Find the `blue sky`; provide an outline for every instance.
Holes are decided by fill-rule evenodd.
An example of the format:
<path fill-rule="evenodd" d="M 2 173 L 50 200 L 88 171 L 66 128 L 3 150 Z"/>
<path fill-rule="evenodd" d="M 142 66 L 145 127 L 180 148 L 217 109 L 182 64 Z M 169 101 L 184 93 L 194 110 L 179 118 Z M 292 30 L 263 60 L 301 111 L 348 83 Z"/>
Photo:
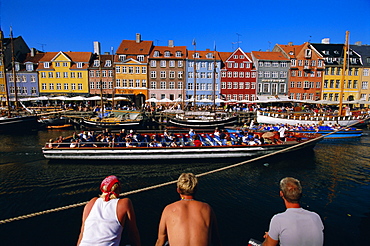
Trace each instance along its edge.
<path fill-rule="evenodd" d="M 9 37 L 9 27 L 12 26 L 14 36 L 22 36 L 30 48 L 32 47 L 46 51 L 93 51 L 93 41 L 100 41 L 103 52 L 110 52 L 112 47 L 116 50 L 123 39 L 134 40 L 136 33 L 140 33 L 143 40 L 151 40 L 156 45 L 164 46 L 168 44 L 168 40 L 174 40 L 175 46 L 185 46 L 193 50 L 192 40 L 196 38 L 197 50 L 213 49 L 215 42 L 218 51 L 233 51 L 239 46 L 246 52 L 271 49 L 277 44 L 285 44 L 292 42 L 298 45 L 308 41 L 315 43 L 321 42 L 322 38 L 330 38 L 331 43 L 345 43 L 345 31 L 350 31 L 350 44 L 360 41 L 364 44 L 370 44 L 370 22 L 369 18 L 370 0 L 355 0 L 351 1 L 337 0 L 312 0 L 308 1 L 296 0 L 261 0 L 257 1 L 241 0 L 226 1 L 212 0 L 167 1 L 163 0 L 108 0 L 104 1 L 88 0 L 65 0 L 61 1 L 47 0 L 15 0 L 7 1 L 1 0 L 0 25 L 6 37 Z"/>

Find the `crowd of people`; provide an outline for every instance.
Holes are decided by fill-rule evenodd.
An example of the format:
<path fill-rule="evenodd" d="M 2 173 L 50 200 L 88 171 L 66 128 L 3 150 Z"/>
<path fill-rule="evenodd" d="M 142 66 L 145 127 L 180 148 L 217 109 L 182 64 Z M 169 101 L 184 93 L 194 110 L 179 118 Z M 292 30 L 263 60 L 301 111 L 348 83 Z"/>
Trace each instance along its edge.
<path fill-rule="evenodd" d="M 177 180 L 177 191 L 181 199 L 168 205 L 164 208 L 159 222 L 157 238 L 155 245 L 187 246 L 192 245 L 204 246 L 213 245 L 222 245 L 217 223 L 216 215 L 210 205 L 195 198 L 195 194 L 198 189 L 198 178 L 192 173 L 182 173 Z M 83 210 L 81 230 L 77 245 L 81 246 L 94 245 L 120 245 L 123 229 L 128 228 L 128 240 L 131 246 L 141 245 L 140 237 L 133 205 L 129 198 L 119 198 L 122 190 L 122 185 L 116 176 L 112 175 L 105 178 L 100 185 L 101 195 L 90 200 Z M 285 205 L 286 211 L 275 215 L 271 218 L 269 229 L 263 236 L 265 240 L 261 245 L 270 246 L 281 245 L 322 246 L 324 239 L 324 227 L 320 217 L 317 213 L 303 209 L 300 205 L 300 200 L 302 196 L 302 187 L 299 180 L 291 177 L 281 179 L 279 194 Z"/>

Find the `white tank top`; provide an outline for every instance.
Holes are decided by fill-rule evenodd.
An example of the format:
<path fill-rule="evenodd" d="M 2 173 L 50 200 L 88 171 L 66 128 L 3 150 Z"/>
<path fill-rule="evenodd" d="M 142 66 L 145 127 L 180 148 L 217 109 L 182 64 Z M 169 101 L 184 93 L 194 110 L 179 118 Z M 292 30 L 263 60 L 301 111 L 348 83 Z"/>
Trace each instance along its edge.
<path fill-rule="evenodd" d="M 117 217 L 117 204 L 119 199 L 113 199 L 106 202 L 101 198 L 98 198 L 92 208 L 85 222 L 83 236 L 81 241 L 80 246 L 94 245 L 105 246 L 112 246 L 120 244 L 121 236 L 123 229 Z"/>

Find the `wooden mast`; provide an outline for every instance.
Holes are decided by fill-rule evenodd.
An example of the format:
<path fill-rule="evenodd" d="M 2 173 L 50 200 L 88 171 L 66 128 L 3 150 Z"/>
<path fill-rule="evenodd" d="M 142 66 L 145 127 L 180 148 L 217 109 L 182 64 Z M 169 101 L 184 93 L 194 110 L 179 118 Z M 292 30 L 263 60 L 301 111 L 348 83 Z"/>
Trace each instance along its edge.
<path fill-rule="evenodd" d="M 343 100 L 344 88 L 345 80 L 347 65 L 347 61 L 348 43 L 349 31 L 346 31 L 346 35 L 345 44 L 343 48 L 344 55 L 343 62 L 342 74 L 341 83 L 341 89 L 339 97 L 340 101 L 339 106 L 339 116 L 341 116 L 343 115 L 342 108 L 343 104 Z"/>
<path fill-rule="evenodd" d="M 214 52 L 213 57 L 214 57 L 213 68 L 213 104 L 212 108 L 215 113 L 216 111 L 216 101 L 215 103 L 216 97 L 216 71 L 217 73 L 216 68 L 216 44 L 214 48 Z"/>
<path fill-rule="evenodd" d="M 15 100 L 14 104 L 15 106 L 15 110 L 19 109 L 18 108 L 18 95 L 17 80 L 15 66 L 15 54 L 14 41 L 13 37 L 12 28 L 10 30 L 11 51 L 12 57 L 12 70 L 14 85 Z"/>
<path fill-rule="evenodd" d="M 194 96 L 193 94 L 194 99 L 194 103 L 193 108 L 194 106 L 194 112 L 196 109 L 196 73 L 197 75 L 196 70 L 197 72 L 196 67 L 197 67 L 196 62 L 196 42 L 194 38 L 193 42 L 194 48 L 194 67 L 193 65 L 194 71 Z"/>
<path fill-rule="evenodd" d="M 8 117 L 11 117 L 11 112 L 9 96 L 9 92 L 7 80 L 6 66 L 5 61 L 4 46 L 3 39 L 4 37 L 3 32 L 0 28 L 0 57 L 2 65 L 4 68 L 3 73 L 4 71 L 4 81 L 5 93 L 7 104 L 7 109 L 8 107 L 7 114 L 8 112 Z"/>
<path fill-rule="evenodd" d="M 112 81 L 113 79 L 112 84 L 113 84 L 112 97 L 112 109 L 114 109 L 115 101 L 115 89 L 116 85 L 115 72 L 115 68 L 113 64 L 114 64 L 114 51 L 113 47 L 111 47 L 112 63 L 111 62 L 112 70 Z"/>

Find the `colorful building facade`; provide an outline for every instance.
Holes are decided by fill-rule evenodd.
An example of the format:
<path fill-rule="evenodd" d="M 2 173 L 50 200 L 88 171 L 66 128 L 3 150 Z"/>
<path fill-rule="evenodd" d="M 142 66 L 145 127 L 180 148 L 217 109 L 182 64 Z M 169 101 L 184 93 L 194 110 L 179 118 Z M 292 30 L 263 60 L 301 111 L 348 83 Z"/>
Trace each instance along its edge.
<path fill-rule="evenodd" d="M 294 45 L 291 43 L 287 45 L 283 45 L 279 44 L 275 45 L 273 51 L 280 52 L 286 57 L 290 59 L 290 76 L 288 86 L 289 95 L 291 99 L 304 100 L 317 100 L 321 99 L 321 91 L 323 75 L 324 65 L 324 61 L 321 55 L 316 50 L 311 47 L 310 43 L 307 42 L 301 45 Z"/>
<path fill-rule="evenodd" d="M 247 101 L 256 99 L 256 70 L 250 54 L 245 53 L 240 47 L 228 56 L 224 62 L 225 64 L 221 71 L 221 94 L 224 96 L 226 100 Z"/>
<path fill-rule="evenodd" d="M 61 52 L 47 52 L 40 60 L 37 70 L 39 74 L 39 87 L 40 95 L 45 96 L 89 96 L 89 78 L 88 69 L 92 60 L 92 52 Z"/>
<path fill-rule="evenodd" d="M 149 63 L 149 98 L 155 98 L 159 100 L 167 98 L 167 99 L 174 100 L 178 99 L 180 102 L 183 97 L 183 94 L 185 90 L 185 71 L 186 67 L 185 66 L 187 54 L 186 46 L 175 46 L 172 40 L 168 41 L 168 46 L 154 46 L 150 54 Z"/>
<path fill-rule="evenodd" d="M 136 34 L 136 40 L 123 40 L 117 50 L 114 62 L 115 68 L 115 77 L 116 81 L 115 90 L 115 95 L 120 96 L 129 97 L 135 104 L 140 106 L 143 105 L 148 97 L 148 58 L 153 46 L 153 41 L 141 41 L 141 34 Z"/>

